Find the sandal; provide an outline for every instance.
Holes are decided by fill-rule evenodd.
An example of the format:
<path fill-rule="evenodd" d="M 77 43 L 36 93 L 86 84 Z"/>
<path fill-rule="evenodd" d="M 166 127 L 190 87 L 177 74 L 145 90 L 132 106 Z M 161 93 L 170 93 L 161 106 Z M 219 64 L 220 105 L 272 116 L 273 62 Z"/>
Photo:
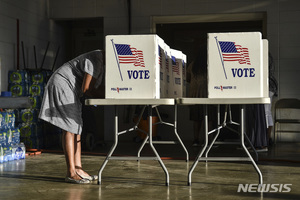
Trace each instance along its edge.
<path fill-rule="evenodd" d="M 69 183 L 78 184 L 85 184 L 90 183 L 90 180 L 83 178 L 79 180 L 73 179 L 69 177 L 66 177 L 65 180 L 65 182 Z"/>
<path fill-rule="evenodd" d="M 93 175 L 87 176 L 81 175 L 77 173 L 77 175 L 83 179 L 88 179 L 86 180 L 93 181 L 98 180 L 98 176 L 97 175 Z"/>
<path fill-rule="evenodd" d="M 85 175 L 81 175 L 77 172 L 76 172 L 78 176 L 82 178 L 82 179 L 86 179 L 90 181 L 98 180 L 98 176 L 96 175 L 91 175 L 87 176 Z M 83 172 L 84 170 L 82 168 L 82 167 L 77 166 L 74 168 L 82 170 Z"/>

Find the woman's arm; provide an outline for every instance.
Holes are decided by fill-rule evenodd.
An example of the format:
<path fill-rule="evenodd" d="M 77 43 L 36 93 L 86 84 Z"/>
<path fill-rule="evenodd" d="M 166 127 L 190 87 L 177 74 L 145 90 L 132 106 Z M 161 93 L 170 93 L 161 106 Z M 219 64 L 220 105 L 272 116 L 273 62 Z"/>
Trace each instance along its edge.
<path fill-rule="evenodd" d="M 84 77 L 82 87 L 82 91 L 85 95 L 87 97 L 100 98 L 104 98 L 105 96 L 105 91 L 104 84 L 100 85 L 97 89 L 95 87 L 94 89 L 95 82 L 96 84 L 96 79 L 91 76 L 87 72 Z"/>
<path fill-rule="evenodd" d="M 89 90 L 90 85 L 92 78 L 92 76 L 90 74 L 86 73 L 85 74 L 83 79 L 82 88 L 82 92 L 85 93 Z"/>

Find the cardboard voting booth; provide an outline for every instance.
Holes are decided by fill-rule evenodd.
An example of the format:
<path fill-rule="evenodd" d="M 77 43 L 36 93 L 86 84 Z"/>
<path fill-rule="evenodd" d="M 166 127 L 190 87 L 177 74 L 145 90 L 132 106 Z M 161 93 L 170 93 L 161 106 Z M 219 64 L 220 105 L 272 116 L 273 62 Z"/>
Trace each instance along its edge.
<path fill-rule="evenodd" d="M 160 82 L 160 56 L 159 49 L 164 46 L 164 41 L 156 35 L 110 35 L 106 37 L 106 98 L 151 98 L 158 99 L 161 97 Z"/>
<path fill-rule="evenodd" d="M 264 75 L 267 75 L 267 78 L 263 79 L 264 83 L 263 81 L 263 88 L 264 86 L 263 90 L 264 92 L 263 97 L 269 97 L 269 80 L 268 76 L 269 72 L 269 51 L 268 40 L 264 39 L 262 40 L 263 44 L 263 65 Z"/>
<path fill-rule="evenodd" d="M 183 52 L 182 57 L 182 97 L 186 97 L 187 96 L 186 81 L 187 64 L 187 57 Z"/>
<path fill-rule="evenodd" d="M 254 98 L 265 97 L 267 88 L 266 86 L 268 74 L 267 71 L 268 66 L 263 62 L 264 56 L 263 52 L 268 50 L 266 46 L 264 49 L 261 33 L 257 32 L 240 32 L 236 33 L 208 33 L 208 98 Z"/>
<path fill-rule="evenodd" d="M 171 79 L 169 87 L 170 92 L 168 96 L 169 97 L 176 98 L 181 97 L 185 97 L 186 88 L 185 90 L 186 82 L 185 84 L 186 78 L 186 55 L 181 52 L 182 51 L 171 49 L 171 73 L 170 77 Z"/>
<path fill-rule="evenodd" d="M 172 62 L 171 51 L 170 47 L 166 44 L 165 45 L 165 53 L 166 59 L 164 76 L 165 78 L 165 84 L 164 95 L 165 97 L 169 97 L 172 92 L 171 91 L 172 87 L 171 89 L 172 72 Z"/>
<path fill-rule="evenodd" d="M 166 44 L 164 43 L 160 43 L 159 46 L 159 57 L 160 75 L 160 98 L 164 98 L 167 97 L 166 90 L 167 90 L 166 75 L 166 69 L 167 57 L 167 53 L 165 49 L 166 48 Z"/>
<path fill-rule="evenodd" d="M 176 97 L 183 97 L 186 90 L 183 87 L 185 86 L 186 56 L 180 51 L 171 50 L 171 48 L 158 36 L 154 34 L 147 35 L 112 35 L 106 36 L 106 79 L 105 98 L 111 98 L 124 99 L 129 98 L 144 99 L 142 98 L 154 99 Z M 171 61 L 173 57 L 174 62 Z"/>

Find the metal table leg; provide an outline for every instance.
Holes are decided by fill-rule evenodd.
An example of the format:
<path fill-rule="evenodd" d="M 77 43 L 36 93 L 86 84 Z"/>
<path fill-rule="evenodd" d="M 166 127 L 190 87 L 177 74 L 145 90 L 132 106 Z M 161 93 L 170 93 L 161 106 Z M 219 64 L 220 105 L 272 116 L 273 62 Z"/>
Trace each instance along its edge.
<path fill-rule="evenodd" d="M 148 106 L 149 120 L 149 144 L 156 156 L 158 160 L 158 161 L 163 169 L 165 173 L 166 177 L 166 186 L 170 185 L 169 184 L 169 174 L 166 167 L 165 166 L 156 150 L 154 146 L 153 147 L 152 138 L 152 106 Z"/>
<path fill-rule="evenodd" d="M 256 164 L 248 150 L 245 146 L 244 141 L 244 132 L 245 134 L 244 127 L 245 129 L 244 115 L 245 105 L 242 105 L 241 108 L 241 135 L 240 133 L 241 137 L 241 143 L 244 150 L 247 154 L 249 158 L 252 163 L 252 164 L 257 172 L 259 176 L 259 183 L 262 184 L 263 184 L 263 179 L 262 174 L 260 170 Z"/>
<path fill-rule="evenodd" d="M 208 122 L 207 105 L 205 105 L 205 144 L 203 148 L 197 156 L 189 172 L 188 177 L 188 185 L 191 185 L 191 181 L 192 173 L 194 170 L 200 159 L 205 161 L 209 160 L 216 161 L 250 161 L 254 167 L 259 176 L 259 184 L 263 184 L 263 178 L 261 172 L 248 150 L 245 146 L 244 142 L 244 138 L 248 136 L 245 135 L 245 122 L 244 115 L 245 105 L 241 105 L 241 111 L 240 109 L 241 119 L 240 141 L 242 147 L 246 153 L 248 157 L 213 157 L 209 158 L 205 157 L 206 158 L 201 158 L 201 157 L 205 151 L 208 145 L 208 133 L 209 135 L 208 128 Z M 208 154 L 208 152 L 211 147 L 213 143 L 213 141 L 207 152 Z M 226 125 L 225 123 L 224 126 Z"/>
<path fill-rule="evenodd" d="M 192 166 L 189 171 L 188 176 L 188 184 L 190 187 L 191 183 L 191 180 L 192 174 L 199 161 L 199 159 L 203 154 L 207 147 L 208 143 L 208 118 L 207 105 L 204 105 L 205 109 L 205 142 L 204 146 L 197 156 Z"/>
<path fill-rule="evenodd" d="M 113 153 L 116 148 L 116 147 L 118 143 L 118 121 L 117 106 L 115 106 L 115 130 L 114 139 L 114 143 L 104 161 L 99 171 L 98 176 L 98 183 L 100 186 L 101 182 L 101 178 L 102 172 L 106 165 L 109 159 Z"/>
<path fill-rule="evenodd" d="M 174 116 L 175 114 L 174 118 L 175 116 L 174 125 L 174 131 L 175 135 L 177 138 L 182 147 L 186 153 L 186 162 L 190 161 L 189 160 L 189 154 L 186 148 L 178 134 L 177 129 L 177 105 L 175 105 L 175 111 L 173 112 L 175 112 Z"/>
<path fill-rule="evenodd" d="M 214 144 L 220 133 L 220 129 L 224 126 L 219 126 L 220 124 L 220 105 L 218 105 L 217 112 L 217 123 L 219 127 L 217 129 L 217 134 L 216 135 L 211 143 L 208 148 L 206 152 L 205 157 L 208 157 L 208 154 Z M 225 120 L 226 120 L 224 116 L 224 123 L 222 124 L 226 123 Z M 215 132 L 216 130 L 212 130 L 211 132 Z"/>
<path fill-rule="evenodd" d="M 170 185 L 169 184 L 169 174 L 166 167 L 165 166 L 155 148 L 153 145 L 152 138 L 152 106 L 148 106 L 149 118 L 149 132 L 147 137 L 149 138 L 149 142 L 150 146 L 153 151 L 155 155 L 155 157 L 124 157 L 112 156 L 113 153 L 117 146 L 118 142 L 118 136 L 120 135 L 131 131 L 131 129 L 120 132 L 118 132 L 118 113 L 117 106 L 115 106 L 115 126 L 114 143 L 108 154 L 105 159 L 98 173 L 98 182 L 99 186 L 101 184 L 101 180 L 102 172 L 106 165 L 108 161 L 108 160 L 112 159 L 113 160 L 136 160 L 134 159 L 143 160 L 158 160 L 159 163 L 163 169 L 165 173 L 166 177 L 166 186 Z"/>

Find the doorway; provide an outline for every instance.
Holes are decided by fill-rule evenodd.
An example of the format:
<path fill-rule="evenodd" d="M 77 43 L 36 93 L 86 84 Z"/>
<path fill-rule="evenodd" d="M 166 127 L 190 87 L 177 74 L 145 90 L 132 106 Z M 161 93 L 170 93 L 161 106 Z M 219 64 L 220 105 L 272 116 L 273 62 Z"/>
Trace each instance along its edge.
<path fill-rule="evenodd" d="M 263 21 L 258 20 L 256 21 L 247 21 L 239 22 L 241 21 L 233 22 L 211 22 L 189 23 L 182 23 L 160 24 L 156 24 L 156 34 L 162 38 L 168 45 L 174 49 L 177 49 L 181 51 L 186 54 L 188 59 L 188 63 L 194 60 L 196 54 L 199 50 L 200 46 L 207 44 L 207 33 L 226 32 L 259 32 L 263 33 Z"/>
<path fill-rule="evenodd" d="M 187 16 L 160 16 L 152 18 L 152 31 L 164 40 L 171 48 L 179 50 L 187 55 L 187 67 L 193 61 L 198 54 L 200 47 L 204 47 L 207 55 L 206 43 L 207 45 L 207 33 L 226 32 L 261 32 L 263 38 L 266 38 L 266 13 L 257 13 L 253 14 L 249 13 L 250 14 L 221 14 L 209 15 Z M 187 133 L 185 132 L 193 133 L 193 126 L 189 118 L 189 109 L 179 107 L 181 115 L 178 116 L 178 120 L 185 126 L 178 127 L 180 133 Z M 229 139 L 236 139 L 235 135 L 226 130 L 222 132 L 222 137 Z M 240 115 L 239 117 L 238 107 L 232 106 L 233 119 L 239 121 Z M 192 141 L 192 134 L 184 134 L 182 139 Z M 171 115 L 172 111 L 166 110 L 165 112 Z M 158 129 L 163 133 L 165 130 Z M 189 91 L 188 83 L 187 85 L 187 91 Z"/>
<path fill-rule="evenodd" d="M 81 54 L 97 49 L 103 50 L 104 46 L 104 35 L 103 18 L 87 18 L 85 19 L 76 19 L 65 21 L 66 25 L 67 24 L 69 35 L 66 48 L 67 52 L 67 58 L 68 60 L 73 58 Z"/>

